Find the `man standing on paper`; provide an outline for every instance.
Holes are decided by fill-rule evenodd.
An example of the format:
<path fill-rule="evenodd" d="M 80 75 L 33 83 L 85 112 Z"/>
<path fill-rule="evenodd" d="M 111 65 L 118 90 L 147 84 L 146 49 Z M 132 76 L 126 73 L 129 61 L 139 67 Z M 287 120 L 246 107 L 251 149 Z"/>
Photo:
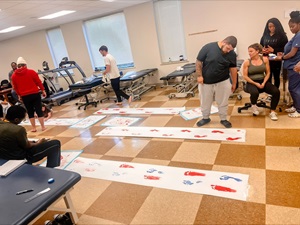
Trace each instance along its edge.
<path fill-rule="evenodd" d="M 104 61 L 106 69 L 105 70 L 103 73 L 103 76 L 105 76 L 109 75 L 111 85 L 116 95 L 117 99 L 117 105 L 122 105 L 122 97 L 128 100 L 129 105 L 130 104 L 132 100 L 132 98 L 133 97 L 129 96 L 121 90 L 120 89 L 120 73 L 115 59 L 112 55 L 108 53 L 108 48 L 104 45 L 99 48 L 99 50 L 100 54 L 104 57 Z"/>
<path fill-rule="evenodd" d="M 235 36 L 230 36 L 221 41 L 213 42 L 205 45 L 200 51 L 197 57 L 196 64 L 196 70 L 199 93 L 200 93 L 201 109 L 203 115 L 203 119 L 197 122 L 197 126 L 200 127 L 208 123 L 212 120 L 209 118 L 212 104 L 215 98 L 218 105 L 219 114 L 221 121 L 219 122 L 227 128 L 231 128 L 232 127 L 231 123 L 227 120 L 228 100 L 231 94 L 235 91 L 237 82 L 237 65 L 236 60 L 237 57 L 234 50 L 237 44 L 237 40 Z"/>

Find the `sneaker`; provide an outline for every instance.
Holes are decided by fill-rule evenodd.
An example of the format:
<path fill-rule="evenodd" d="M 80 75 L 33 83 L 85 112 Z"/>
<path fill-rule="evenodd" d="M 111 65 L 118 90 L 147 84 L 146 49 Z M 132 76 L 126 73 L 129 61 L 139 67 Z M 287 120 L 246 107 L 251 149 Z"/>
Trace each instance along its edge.
<path fill-rule="evenodd" d="M 252 105 L 252 112 L 254 116 L 260 115 L 259 114 L 259 113 L 257 105 Z"/>
<path fill-rule="evenodd" d="M 287 115 L 290 117 L 295 118 L 299 118 L 300 117 L 300 113 L 296 111 Z"/>
<path fill-rule="evenodd" d="M 197 126 L 200 127 L 204 125 L 209 123 L 211 120 L 210 118 L 206 119 L 203 119 L 197 122 Z"/>
<path fill-rule="evenodd" d="M 226 127 L 224 128 L 231 128 L 232 126 L 232 124 L 227 120 L 221 120 L 220 123 Z"/>
<path fill-rule="evenodd" d="M 292 113 L 296 111 L 296 109 L 293 105 L 292 107 L 285 109 L 285 112 L 290 113 Z"/>
<path fill-rule="evenodd" d="M 279 120 L 278 119 L 276 112 L 275 113 L 274 111 L 270 113 L 269 116 L 271 119 L 271 120 L 275 121 Z"/>

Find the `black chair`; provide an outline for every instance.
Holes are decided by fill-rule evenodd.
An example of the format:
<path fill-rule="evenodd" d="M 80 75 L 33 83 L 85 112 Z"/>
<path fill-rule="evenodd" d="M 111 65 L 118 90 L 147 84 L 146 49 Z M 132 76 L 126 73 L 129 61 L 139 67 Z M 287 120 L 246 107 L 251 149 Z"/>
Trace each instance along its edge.
<path fill-rule="evenodd" d="M 264 100 L 260 99 L 259 98 L 257 104 L 256 102 L 257 107 L 271 109 L 270 106 L 268 106 Z M 244 106 L 240 107 L 238 107 L 238 113 L 241 113 L 243 109 L 244 110 L 247 110 L 252 107 L 252 104 L 250 103 L 245 103 Z M 250 93 L 246 91 L 246 87 L 247 83 L 246 81 L 242 81 L 243 85 L 243 89 L 246 93 Z M 260 92 L 260 93 L 264 93 L 262 92 L 264 91 Z"/>

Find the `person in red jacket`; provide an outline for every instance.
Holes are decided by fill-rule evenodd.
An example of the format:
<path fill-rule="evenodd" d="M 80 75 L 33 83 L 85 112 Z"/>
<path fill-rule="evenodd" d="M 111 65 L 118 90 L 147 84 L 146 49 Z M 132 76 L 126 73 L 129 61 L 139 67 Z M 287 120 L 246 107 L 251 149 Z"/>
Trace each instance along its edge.
<path fill-rule="evenodd" d="M 13 73 L 12 78 L 12 85 L 18 96 L 20 101 L 24 103 L 25 107 L 26 107 L 30 122 L 32 126 L 32 132 L 37 132 L 36 127 L 34 114 L 36 113 L 43 132 L 46 128 L 44 125 L 44 118 L 42 110 L 42 103 L 41 98 L 40 91 L 42 91 L 42 96 L 46 98 L 46 93 L 43 85 L 37 73 L 33 70 L 27 68 L 27 64 L 23 57 L 19 57 L 17 60 L 17 65 L 18 69 Z"/>

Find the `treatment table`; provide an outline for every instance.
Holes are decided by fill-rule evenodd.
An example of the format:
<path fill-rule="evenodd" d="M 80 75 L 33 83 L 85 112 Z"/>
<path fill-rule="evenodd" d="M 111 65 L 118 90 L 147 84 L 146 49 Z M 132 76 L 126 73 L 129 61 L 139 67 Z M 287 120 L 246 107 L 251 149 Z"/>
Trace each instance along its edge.
<path fill-rule="evenodd" d="M 73 224 L 78 223 L 78 218 L 69 194 L 74 185 L 82 178 L 78 173 L 63 170 L 25 164 L 20 167 L 5 177 L 0 177 L 0 197 L 1 201 L 0 208 L 0 224 L 21 225 L 33 224 L 36 220 L 48 210 L 62 211 L 70 213 Z M 23 202 L 27 199 L 49 187 L 50 191 L 28 202 Z M 52 208 L 51 205 L 53 205 L 62 198 L 65 200 L 66 208 Z M 15 194 L 21 190 L 25 190 L 27 189 L 31 189 L 34 191 L 18 195 Z M 49 184 L 47 180 L 52 177 L 55 181 Z M 0 159 L 0 166 L 7 161 Z"/>
<path fill-rule="evenodd" d="M 168 96 L 170 99 L 174 97 L 186 97 L 190 95 L 194 96 L 194 91 L 193 91 L 197 86 L 198 85 L 196 76 L 195 75 L 196 70 L 195 63 L 190 63 L 190 64 L 183 65 L 181 70 L 176 70 L 173 72 L 164 77 L 161 77 L 160 80 L 162 80 L 166 82 L 166 86 L 171 86 L 175 88 L 177 92 L 171 93 Z M 181 79 L 179 80 L 181 81 L 174 83 L 176 84 L 170 84 L 170 82 L 174 82 L 177 78 Z"/>
<path fill-rule="evenodd" d="M 156 88 L 156 85 L 148 85 L 146 82 L 146 78 L 154 75 L 152 74 L 157 71 L 157 68 L 150 68 L 152 69 L 147 69 L 136 72 L 134 71 L 128 72 L 123 76 L 119 79 L 123 87 L 124 85 L 124 89 L 128 95 L 133 95 L 134 100 L 135 99 L 141 99 L 141 95 L 150 90 L 153 88 Z M 126 86 L 126 83 L 130 84 Z"/>

